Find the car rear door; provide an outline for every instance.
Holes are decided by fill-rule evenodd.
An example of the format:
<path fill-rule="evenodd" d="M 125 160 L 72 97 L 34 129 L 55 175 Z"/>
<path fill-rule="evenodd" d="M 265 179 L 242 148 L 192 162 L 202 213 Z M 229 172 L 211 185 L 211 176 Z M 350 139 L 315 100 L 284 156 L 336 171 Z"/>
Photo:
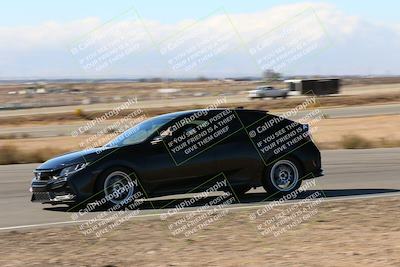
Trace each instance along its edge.
<path fill-rule="evenodd" d="M 212 150 L 219 171 L 223 173 L 228 178 L 232 185 L 239 184 L 245 184 L 258 175 L 263 165 L 260 157 L 258 154 L 256 149 L 250 139 L 245 126 L 246 126 L 266 115 L 262 113 L 250 112 L 243 110 L 237 110 L 233 112 L 234 117 L 228 124 L 230 129 L 223 139 L 215 145 Z"/>

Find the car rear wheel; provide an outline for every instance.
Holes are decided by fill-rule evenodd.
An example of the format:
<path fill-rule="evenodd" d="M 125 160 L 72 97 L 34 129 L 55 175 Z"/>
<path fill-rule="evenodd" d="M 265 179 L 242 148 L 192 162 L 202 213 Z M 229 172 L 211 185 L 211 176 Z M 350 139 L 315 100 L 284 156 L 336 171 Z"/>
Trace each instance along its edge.
<path fill-rule="evenodd" d="M 287 194 L 296 190 L 300 187 L 301 183 L 302 170 L 300 166 L 296 160 L 289 158 L 283 159 L 277 161 L 268 168 L 264 176 L 263 182 L 263 186 L 265 190 L 269 193 L 282 195 Z"/>

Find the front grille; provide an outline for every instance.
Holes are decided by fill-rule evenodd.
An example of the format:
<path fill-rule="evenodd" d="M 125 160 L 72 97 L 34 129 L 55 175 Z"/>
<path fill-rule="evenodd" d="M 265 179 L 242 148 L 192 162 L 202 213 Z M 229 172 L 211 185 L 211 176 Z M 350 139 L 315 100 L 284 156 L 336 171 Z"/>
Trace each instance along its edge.
<path fill-rule="evenodd" d="M 53 178 L 54 174 L 55 173 L 51 170 L 36 170 L 34 171 L 35 177 L 38 180 L 49 180 Z"/>
<path fill-rule="evenodd" d="M 49 201 L 51 198 L 50 194 L 48 193 L 50 192 L 34 192 L 32 196 L 32 201 Z"/>

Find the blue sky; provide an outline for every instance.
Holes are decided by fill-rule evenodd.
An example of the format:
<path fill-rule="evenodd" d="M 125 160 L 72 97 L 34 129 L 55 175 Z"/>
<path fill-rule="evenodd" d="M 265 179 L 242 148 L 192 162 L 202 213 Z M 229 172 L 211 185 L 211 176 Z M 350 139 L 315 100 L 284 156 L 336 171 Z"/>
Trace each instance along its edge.
<path fill-rule="evenodd" d="M 284 74 L 365 75 L 400 75 L 400 21 L 398 13 L 400 9 L 400 1 L 344 0 L 332 1 L 296 1 L 224 0 L 218 1 L 148 0 L 126 1 L 87 0 L 53 1 L 47 0 L 25 1 L 1 1 L 0 18 L 0 79 L 17 78 L 109 77 L 168 77 L 172 76 L 187 77 L 196 77 L 200 75 L 224 77 L 247 75 L 260 75 L 263 66 L 270 65 L 260 62 L 267 57 L 268 50 L 253 56 L 246 50 L 267 33 L 309 7 L 313 7 L 316 18 L 306 30 L 320 31 L 324 27 L 326 35 L 319 42 L 325 45 L 326 39 L 330 39 L 329 49 L 319 48 L 315 52 L 302 56 L 295 62 L 289 61 L 285 63 L 290 66 L 281 70 Z M 185 72 L 177 70 L 179 52 L 183 53 L 210 36 L 225 36 L 238 34 L 237 38 L 229 39 L 230 50 L 222 56 L 212 59 L 212 64 L 206 64 L 200 69 L 193 68 Z M 125 43 L 140 36 L 139 40 L 129 48 L 140 44 L 140 49 L 114 62 L 100 71 L 93 72 L 87 68 L 89 52 L 111 44 L 112 40 L 117 39 L 125 34 Z M 71 42 L 82 36 L 86 36 L 105 22 L 131 7 L 135 7 L 142 19 L 142 23 L 135 22 L 133 13 L 117 21 L 113 27 L 125 31 L 117 35 L 108 35 L 108 40 L 86 49 L 85 53 L 71 54 Z M 222 6 L 227 13 L 212 15 L 197 31 L 202 32 L 197 38 L 179 48 L 176 54 L 162 55 L 157 44 L 162 43 L 163 38 L 172 36 L 200 18 L 208 15 Z M 301 29 L 297 34 L 303 35 Z M 134 30 L 135 36 L 130 35 Z M 99 32 L 107 30 L 103 28 Z"/>
<path fill-rule="evenodd" d="M 30 25 L 42 23 L 46 21 L 58 21 L 62 22 L 79 19 L 86 17 L 95 16 L 105 20 L 125 9 L 131 6 L 135 6 L 142 15 L 147 18 L 158 20 L 165 23 L 173 23 L 183 19 L 194 18 L 200 17 L 219 7 L 225 7 L 228 12 L 235 13 L 252 12 L 280 5 L 299 2 L 300 1 L 256 0 L 200 0 L 196 1 L 174 0 L 144 0 L 140 1 L 124 0 L 111 1 L 107 0 L 70 0 L 66 1 L 42 0 L 28 1 L 15 0 L 11 1 L 1 1 L 1 7 L 0 26 Z M 334 1 L 323 1 L 328 3 L 332 3 L 340 9 L 350 14 L 360 16 L 368 19 L 391 22 L 399 21 L 400 1 L 392 0 L 379 1 L 373 0 L 338 0 Z"/>

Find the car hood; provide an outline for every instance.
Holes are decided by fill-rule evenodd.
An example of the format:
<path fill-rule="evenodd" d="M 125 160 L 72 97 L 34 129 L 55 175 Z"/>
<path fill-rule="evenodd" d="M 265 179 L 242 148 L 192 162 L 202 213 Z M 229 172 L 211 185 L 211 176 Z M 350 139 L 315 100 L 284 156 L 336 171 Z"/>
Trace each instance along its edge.
<path fill-rule="evenodd" d="M 97 148 L 89 149 L 67 153 L 48 160 L 39 166 L 37 169 L 47 169 L 45 170 L 51 169 L 55 170 L 71 165 L 79 163 L 88 162 L 92 162 L 97 159 L 101 157 L 106 153 L 111 152 L 109 151 L 116 148 L 109 147 L 101 147 Z"/>

